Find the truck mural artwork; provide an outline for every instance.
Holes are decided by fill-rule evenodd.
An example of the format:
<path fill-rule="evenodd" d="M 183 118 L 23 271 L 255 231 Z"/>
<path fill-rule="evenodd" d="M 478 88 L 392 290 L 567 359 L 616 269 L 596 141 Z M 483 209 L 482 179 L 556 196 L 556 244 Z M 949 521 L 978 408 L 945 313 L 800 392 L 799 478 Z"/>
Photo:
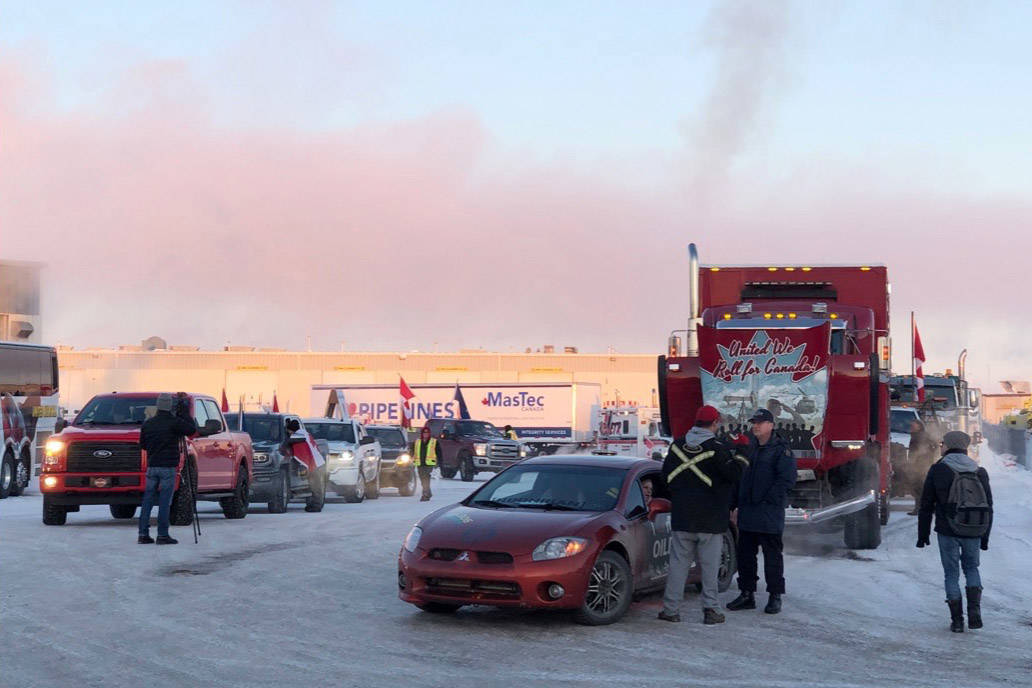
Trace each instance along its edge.
<path fill-rule="evenodd" d="M 675 330 L 668 343 L 668 355 L 658 357 L 660 411 L 665 433 L 677 438 L 687 432 L 697 409 L 705 403 L 720 410 L 722 434 L 748 432 L 747 419 L 756 408 L 767 408 L 775 418 L 775 431 L 792 445 L 799 476 L 786 511 L 786 524 L 842 523 L 846 545 L 851 548 L 876 548 L 881 542 L 880 527 L 887 522 L 891 474 L 889 431 L 889 284 L 884 266 L 699 266 L 694 244 L 689 247 L 690 312 L 687 330 Z M 678 332 L 687 334 L 683 350 Z"/>

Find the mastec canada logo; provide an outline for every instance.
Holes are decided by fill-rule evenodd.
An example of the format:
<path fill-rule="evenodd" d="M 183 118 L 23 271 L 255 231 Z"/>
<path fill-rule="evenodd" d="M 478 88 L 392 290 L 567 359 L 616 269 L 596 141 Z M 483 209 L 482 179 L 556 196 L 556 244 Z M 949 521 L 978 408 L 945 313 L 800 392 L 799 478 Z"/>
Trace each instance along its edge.
<path fill-rule="evenodd" d="M 483 406 L 493 407 L 514 408 L 522 410 L 539 410 L 543 408 L 545 396 L 541 395 L 536 395 L 526 391 L 522 391 L 511 394 L 506 394 L 502 392 L 488 392 L 481 402 Z"/>

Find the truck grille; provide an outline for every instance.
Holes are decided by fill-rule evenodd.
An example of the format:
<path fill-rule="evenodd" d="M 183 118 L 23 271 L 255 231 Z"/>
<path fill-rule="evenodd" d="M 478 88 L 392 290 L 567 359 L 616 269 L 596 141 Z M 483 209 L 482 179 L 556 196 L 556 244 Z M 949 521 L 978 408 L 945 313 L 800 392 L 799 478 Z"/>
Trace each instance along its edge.
<path fill-rule="evenodd" d="M 504 552 L 496 552 L 480 551 L 472 552 L 465 550 L 441 548 L 434 548 L 429 553 L 429 558 L 440 561 L 455 561 L 459 556 L 465 552 L 466 556 L 463 560 L 468 561 L 471 556 L 475 554 L 477 561 L 483 564 L 510 564 L 514 561 L 511 554 Z"/>
<path fill-rule="evenodd" d="M 68 447 L 67 466 L 67 472 L 137 472 L 141 470 L 141 453 L 138 445 L 126 443 L 73 443 Z M 110 456 L 95 456 L 96 452 L 110 452 Z"/>
<path fill-rule="evenodd" d="M 495 581 L 467 579 L 429 578 L 426 581 L 428 592 L 436 595 L 462 597 L 474 597 L 482 599 L 493 599 L 504 600 L 519 599 L 520 593 L 520 587 L 516 582 L 506 581 Z"/>
<path fill-rule="evenodd" d="M 511 445 L 491 444 L 489 448 L 489 458 L 505 460 L 514 460 L 518 459 L 518 454 L 519 450 L 517 445 Z"/>

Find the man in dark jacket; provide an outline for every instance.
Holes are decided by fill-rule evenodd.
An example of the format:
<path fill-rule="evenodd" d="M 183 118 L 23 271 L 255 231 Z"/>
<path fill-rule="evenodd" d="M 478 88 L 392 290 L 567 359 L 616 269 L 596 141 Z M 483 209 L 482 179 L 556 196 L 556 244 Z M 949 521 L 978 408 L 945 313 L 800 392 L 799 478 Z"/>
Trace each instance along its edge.
<path fill-rule="evenodd" d="M 966 455 L 971 440 L 967 434 L 959 431 L 949 431 L 943 437 L 943 457 L 928 470 L 921 495 L 921 503 L 918 521 L 918 548 L 929 545 L 932 517 L 934 513 L 941 561 L 944 571 L 945 589 L 951 616 L 951 631 L 964 632 L 963 603 L 959 586 L 959 576 L 961 567 L 965 575 L 968 607 L 968 626 L 972 629 L 982 628 L 980 601 L 982 589 L 979 571 L 979 549 L 987 550 L 992 521 L 992 496 L 987 472 Z M 983 524 L 975 529 L 984 531 L 978 536 L 958 533 L 950 522 L 957 517 L 957 504 L 950 502 L 951 489 L 955 480 L 974 472 L 982 488 L 987 506 L 980 514 L 973 514 L 964 520 Z M 970 532 L 974 526 L 965 524 L 964 528 Z"/>
<path fill-rule="evenodd" d="M 705 624 L 724 623 L 724 617 L 718 610 L 718 575 L 724 534 L 727 530 L 730 518 L 731 493 L 748 462 L 744 456 L 731 454 L 715 437 L 720 412 L 712 406 L 704 406 L 697 411 L 695 426 L 680 440 L 672 444 L 663 466 L 663 474 L 669 486 L 672 505 L 671 517 L 670 562 L 664 597 L 664 606 L 658 618 L 667 621 L 680 622 L 679 609 L 683 601 L 685 582 L 693 562 L 699 562 L 702 588 L 703 620 Z"/>
<path fill-rule="evenodd" d="M 788 443 L 774 432 L 774 418 L 769 410 L 761 408 L 756 411 L 750 419 L 753 437 L 746 453 L 749 464 L 743 475 L 736 493 L 737 521 L 739 536 L 737 548 L 739 596 L 726 606 L 730 610 L 755 609 L 755 593 L 758 579 L 757 572 L 758 549 L 763 548 L 764 576 L 769 599 L 764 612 L 777 615 L 781 609 L 781 596 L 785 591 L 782 537 L 785 523 L 785 514 L 789 493 L 794 486 L 797 474 L 796 462 Z"/>
<path fill-rule="evenodd" d="M 148 544 L 156 542 L 149 535 L 150 516 L 154 502 L 158 502 L 158 531 L 157 544 L 179 544 L 169 534 L 169 517 L 175 482 L 175 478 L 180 459 L 180 439 L 197 433 L 197 426 L 189 416 L 188 400 L 185 396 L 177 398 L 184 400 L 184 406 L 176 416 L 171 413 L 174 403 L 172 395 L 164 393 L 157 397 L 155 415 L 143 423 L 140 432 L 139 446 L 146 454 L 147 465 L 146 482 L 139 521 L 138 544 Z"/>
<path fill-rule="evenodd" d="M 931 466 L 938 458 L 938 442 L 933 442 L 926 430 L 923 422 L 914 419 L 911 424 L 910 440 L 908 449 L 906 473 L 903 477 L 907 480 L 909 492 L 914 496 L 914 509 L 907 515 L 918 515 L 924 481 Z"/>

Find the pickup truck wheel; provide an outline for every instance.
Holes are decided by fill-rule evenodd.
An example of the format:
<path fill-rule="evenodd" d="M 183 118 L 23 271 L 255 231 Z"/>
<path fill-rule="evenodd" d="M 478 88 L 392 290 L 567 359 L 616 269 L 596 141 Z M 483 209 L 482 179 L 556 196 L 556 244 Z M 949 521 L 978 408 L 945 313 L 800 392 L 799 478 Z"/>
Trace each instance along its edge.
<path fill-rule="evenodd" d="M 458 471 L 457 467 L 451 467 L 442 465 L 440 467 L 441 477 L 444 479 L 453 479 Z"/>
<path fill-rule="evenodd" d="M 113 504 L 108 507 L 113 518 L 126 520 L 131 519 L 135 516 L 137 507 L 135 505 Z"/>
<path fill-rule="evenodd" d="M 360 503 L 365 500 L 366 492 L 366 484 L 364 478 L 360 472 L 355 486 L 345 489 L 344 495 L 347 502 L 352 503 Z"/>
<path fill-rule="evenodd" d="M 268 508 L 270 513 L 285 513 L 288 511 L 291 492 L 289 482 L 289 476 L 287 470 L 282 470 L 279 475 L 278 486 L 276 498 L 268 503 Z"/>
<path fill-rule="evenodd" d="M 313 513 L 321 512 L 325 502 L 326 488 L 325 469 L 325 465 L 311 472 L 309 476 L 310 489 L 312 494 L 306 501 L 305 511 Z"/>
<path fill-rule="evenodd" d="M 5 498 L 12 494 L 12 487 L 15 481 L 15 463 L 13 453 L 8 449 L 3 456 L 2 462 L 0 462 L 0 499 Z"/>
<path fill-rule="evenodd" d="M 11 486 L 10 496 L 16 496 L 21 495 L 28 486 L 31 475 L 31 468 L 30 459 L 27 451 L 23 451 L 20 459 L 16 462 L 14 480 Z"/>
<path fill-rule="evenodd" d="M 879 496 L 880 524 L 884 526 L 888 525 L 890 514 L 889 496 L 884 494 Z"/>
<path fill-rule="evenodd" d="M 44 496 L 43 503 L 43 523 L 46 525 L 65 525 L 68 511 L 66 507 L 58 505 L 52 504 L 48 498 Z"/>
<path fill-rule="evenodd" d="M 193 523 L 193 503 L 191 499 L 191 484 L 194 492 L 196 488 L 196 472 L 193 464 L 189 463 L 186 470 L 181 475 L 179 488 L 173 496 L 170 512 L 170 524 L 176 526 L 187 526 Z M 189 480 L 189 485 L 185 482 Z"/>
<path fill-rule="evenodd" d="M 476 472 L 474 468 L 472 456 L 467 453 L 462 453 L 459 458 L 459 467 L 461 480 L 464 482 L 471 482 L 473 479 Z"/>
<path fill-rule="evenodd" d="M 404 483 L 400 484 L 398 488 L 400 496 L 411 496 L 415 493 L 417 484 L 417 478 L 415 470 L 411 470 L 406 478 Z"/>
<path fill-rule="evenodd" d="M 602 551 L 596 560 L 589 575 L 588 587 L 583 605 L 575 612 L 575 620 L 579 623 L 587 625 L 603 625 L 612 623 L 620 619 L 626 612 L 632 602 L 633 588 L 633 580 L 629 564 L 624 558 L 614 551 Z"/>
<path fill-rule="evenodd" d="M 380 487 L 381 477 L 379 464 L 377 467 L 377 474 L 374 481 L 366 483 L 366 495 L 368 499 L 375 500 L 380 496 Z"/>
<path fill-rule="evenodd" d="M 249 490 L 246 469 L 242 463 L 238 468 L 237 482 L 234 496 L 220 499 L 220 505 L 226 519 L 241 519 L 247 516 L 249 501 Z"/>

